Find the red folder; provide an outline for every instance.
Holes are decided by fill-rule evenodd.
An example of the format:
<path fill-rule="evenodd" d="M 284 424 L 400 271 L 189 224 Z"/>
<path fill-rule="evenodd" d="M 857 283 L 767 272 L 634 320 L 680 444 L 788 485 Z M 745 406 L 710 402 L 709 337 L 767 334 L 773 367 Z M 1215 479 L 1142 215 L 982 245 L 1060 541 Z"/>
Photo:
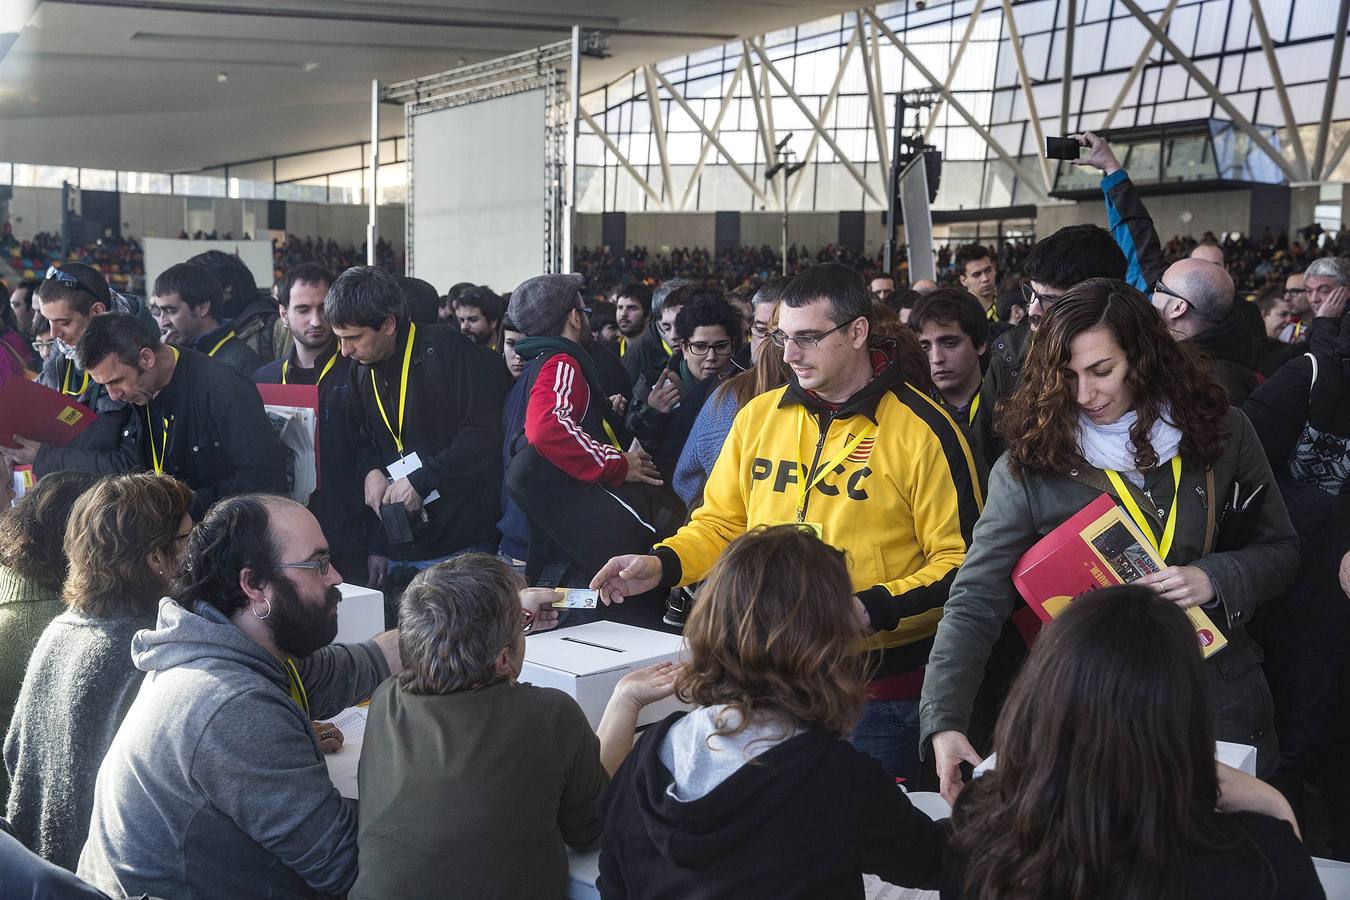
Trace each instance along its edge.
<path fill-rule="evenodd" d="M 314 385 L 261 384 L 256 385 L 265 407 L 275 407 L 282 411 L 288 408 L 300 408 L 313 410 L 313 427 L 312 431 L 314 450 L 315 482 L 317 486 L 320 481 L 320 470 L 319 462 L 321 451 L 320 442 L 318 386 Z"/>
<path fill-rule="evenodd" d="M 0 384 L 0 444 L 13 448 L 20 446 L 14 436 L 58 447 L 65 447 L 94 422 L 96 415 L 92 410 L 58 391 L 21 377 L 10 377 Z"/>
<path fill-rule="evenodd" d="M 1109 494 L 1103 494 L 1055 529 L 1024 554 L 1013 568 L 1012 579 L 1015 586 L 1043 623 L 1057 616 L 1076 596 L 1093 589 L 1127 583 L 1166 567 L 1149 542 Z M 1226 646 L 1227 640 L 1201 608 L 1191 607 L 1185 610 L 1195 629 L 1206 658 Z"/>

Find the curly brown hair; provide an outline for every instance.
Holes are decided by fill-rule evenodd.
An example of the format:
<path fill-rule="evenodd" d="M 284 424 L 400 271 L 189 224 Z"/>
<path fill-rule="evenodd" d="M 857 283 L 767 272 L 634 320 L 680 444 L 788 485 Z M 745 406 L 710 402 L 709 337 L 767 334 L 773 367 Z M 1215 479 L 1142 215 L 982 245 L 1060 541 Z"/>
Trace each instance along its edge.
<path fill-rule="evenodd" d="M 1072 339 L 1098 326 L 1110 330 L 1126 356 L 1128 367 L 1126 383 L 1132 393 L 1137 419 L 1130 431 L 1137 468 L 1147 471 L 1161 462 L 1148 437 L 1153 426 L 1166 411 L 1183 436 L 1183 447 L 1208 467 L 1223 454 L 1228 434 L 1225 422 L 1230 403 L 1226 390 L 1214 377 L 1211 367 L 1191 348 L 1175 341 L 1146 297 L 1125 282 L 1097 277 L 1075 285 L 1047 311 L 1030 345 L 1020 382 L 1012 396 L 998 404 L 995 426 L 1008 447 L 1009 468 L 1016 478 L 1026 473 L 1061 473 L 1084 464 L 1078 441 L 1079 410 L 1074 389 L 1066 378 Z"/>
<path fill-rule="evenodd" d="M 76 500 L 99 481 L 98 475 L 70 470 L 51 474 L 43 479 L 13 507 L 0 512 L 0 563 L 22 578 L 51 593 L 60 593 L 68 571 L 67 545 L 63 538 Z"/>
<path fill-rule="evenodd" d="M 852 612 L 853 592 L 843 554 L 801 526 L 785 525 L 758 528 L 731 542 L 699 592 L 684 630 L 691 658 L 676 680 L 676 694 L 682 701 L 702 706 L 727 705 L 737 712 L 717 733 L 734 735 L 748 726 L 752 717 L 765 715 L 805 727 L 820 727 L 847 738 L 862 711 L 866 693 L 866 656 L 858 651 L 860 631 Z"/>

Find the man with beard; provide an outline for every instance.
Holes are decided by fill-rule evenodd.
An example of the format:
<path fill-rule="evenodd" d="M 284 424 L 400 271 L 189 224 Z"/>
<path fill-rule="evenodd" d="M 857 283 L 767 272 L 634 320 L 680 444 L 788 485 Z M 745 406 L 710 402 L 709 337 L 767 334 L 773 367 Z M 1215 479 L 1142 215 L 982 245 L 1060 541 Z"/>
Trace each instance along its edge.
<path fill-rule="evenodd" d="M 338 352 L 337 343 L 324 312 L 323 301 L 334 279 L 328 271 L 313 263 L 303 263 L 289 270 L 278 286 L 279 319 L 285 323 L 293 343 L 288 353 L 257 370 L 252 376 L 256 384 L 317 385 L 319 406 L 319 488 L 309 497 L 308 508 L 317 517 L 330 545 L 334 562 L 350 582 L 380 587 L 387 561 L 383 555 L 367 556 L 372 539 L 382 538 L 373 515 L 366 510 L 362 488 L 363 473 L 356 463 L 360 433 L 352 424 L 348 411 L 350 392 L 350 360 Z"/>
<path fill-rule="evenodd" d="M 335 644 L 341 574 L 331 563 L 328 544 L 316 519 L 301 505 L 276 496 L 242 495 L 217 503 L 191 535 L 169 598 L 161 601 L 156 628 L 137 633 L 131 647 L 134 665 L 148 673 L 99 770 L 89 837 L 80 859 L 79 876 L 114 895 L 211 898 L 262 896 L 295 898 L 346 893 L 357 875 L 356 813 L 333 786 L 322 758 L 321 738 L 310 725 L 369 697 L 379 683 L 401 669 L 396 632 L 389 631 L 361 644 Z"/>
<path fill-rule="evenodd" d="M 285 451 L 267 417 L 255 386 L 243 375 L 195 351 L 162 344 L 155 328 L 126 313 L 105 313 L 90 322 L 76 350 L 76 364 L 114 400 L 129 404 L 123 442 L 132 448 L 132 470 L 150 470 L 177 478 L 194 489 L 193 518 L 200 519 L 210 505 L 223 497 L 255 491 L 282 492 L 285 488 Z"/>
<path fill-rule="evenodd" d="M 625 358 L 630 346 L 640 338 L 647 326 L 651 314 L 652 293 L 650 288 L 638 281 L 624 286 L 615 297 L 616 319 L 620 335 L 615 349 L 621 359 Z"/>
<path fill-rule="evenodd" d="M 485 286 L 477 286 L 466 291 L 453 302 L 455 314 L 461 333 L 478 344 L 496 350 L 498 345 L 501 320 L 505 311 L 505 305 L 502 298 Z"/>
<path fill-rule="evenodd" d="M 250 375 L 262 365 L 263 359 L 239 339 L 231 322 L 222 322 L 224 295 L 222 285 L 208 267 L 193 263 L 180 263 L 170 267 L 158 276 L 154 284 L 151 310 L 160 328 L 162 340 L 170 345 L 193 349 L 245 375 Z"/>

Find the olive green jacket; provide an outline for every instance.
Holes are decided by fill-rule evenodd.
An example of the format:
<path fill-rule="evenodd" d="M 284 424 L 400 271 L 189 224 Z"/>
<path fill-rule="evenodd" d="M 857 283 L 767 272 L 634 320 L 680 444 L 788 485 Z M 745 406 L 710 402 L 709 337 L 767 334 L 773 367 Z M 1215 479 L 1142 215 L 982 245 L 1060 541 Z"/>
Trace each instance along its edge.
<path fill-rule="evenodd" d="M 1174 542 L 1165 561 L 1171 565 L 1194 565 L 1206 571 L 1216 588 L 1217 601 L 1207 612 L 1229 639 L 1229 645 L 1209 658 L 1206 667 L 1216 667 L 1220 692 L 1224 682 L 1237 682 L 1261 662 L 1260 651 L 1244 629 L 1260 604 L 1282 595 L 1295 579 L 1299 563 L 1298 539 L 1260 443 L 1248 418 L 1235 407 L 1228 415 L 1229 444 L 1209 475 L 1184 449 Z M 1011 474 L 1005 454 L 991 471 L 984 510 L 974 529 L 973 540 L 947 599 L 930 656 L 921 699 L 922 740 L 942 730 L 968 731 L 973 702 L 982 681 L 987 658 L 1004 625 L 1021 601 L 1010 575 L 1019 558 L 1045 535 L 1104 493 L 1116 494 L 1102 471 L 1086 465 L 1063 474 L 1027 474 L 1020 481 Z M 1235 480 L 1243 485 L 1244 496 L 1260 483 L 1269 485 L 1246 547 L 1235 551 L 1213 552 L 1217 527 L 1211 512 L 1221 510 Z M 1144 491 L 1126 482 L 1156 535 L 1171 505 L 1173 485 L 1170 466 L 1159 466 L 1146 475 Z M 1220 698 L 1220 705 L 1243 702 L 1241 697 Z"/>
<path fill-rule="evenodd" d="M 24 578 L 8 567 L 0 565 L 0 743 L 9 726 L 31 654 L 45 628 L 64 608 L 59 593 L 48 591 Z M 5 768 L 0 764 L 0 815 L 7 799 L 9 783 Z"/>

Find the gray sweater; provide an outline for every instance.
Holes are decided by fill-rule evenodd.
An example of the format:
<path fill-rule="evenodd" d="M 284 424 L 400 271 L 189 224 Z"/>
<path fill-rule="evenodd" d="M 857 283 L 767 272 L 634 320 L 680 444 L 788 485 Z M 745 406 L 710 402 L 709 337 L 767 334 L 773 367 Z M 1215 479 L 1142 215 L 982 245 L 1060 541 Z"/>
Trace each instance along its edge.
<path fill-rule="evenodd" d="M 168 599 L 161 603 L 157 628 L 138 633 L 132 641 L 132 659 L 147 675 L 99 770 L 88 837 L 77 874 L 114 896 L 147 894 L 175 898 L 304 898 L 347 892 L 357 875 L 356 810 L 342 800 L 332 782 L 308 717 L 290 698 L 284 666 L 209 604 L 198 603 L 192 613 Z M 390 671 L 379 646 L 372 642 L 329 645 L 297 663 L 314 718 L 326 718 L 369 696 Z"/>
<path fill-rule="evenodd" d="M 131 640 L 136 631 L 153 625 L 153 620 L 144 616 L 95 617 L 69 609 L 47 625 L 30 660 L 4 747 L 5 766 L 13 783 L 6 814 L 16 834 L 33 851 L 49 861 L 74 872 L 88 829 L 97 770 L 145 675 L 131 663 Z"/>

